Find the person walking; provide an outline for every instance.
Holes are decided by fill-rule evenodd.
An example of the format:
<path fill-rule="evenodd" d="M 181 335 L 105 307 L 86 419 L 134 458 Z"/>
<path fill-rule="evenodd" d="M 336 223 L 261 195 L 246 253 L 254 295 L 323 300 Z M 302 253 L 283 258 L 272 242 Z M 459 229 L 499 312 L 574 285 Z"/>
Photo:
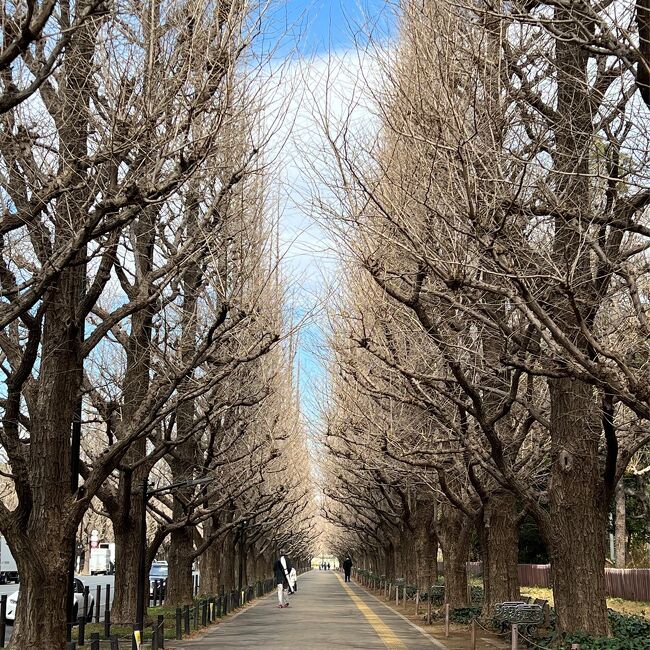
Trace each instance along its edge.
<path fill-rule="evenodd" d="M 278 599 L 278 608 L 285 608 L 289 606 L 288 597 L 287 599 L 286 591 L 292 589 L 289 577 L 290 572 L 292 568 L 289 558 L 282 552 L 274 564 L 274 570 L 277 587 Z"/>
<path fill-rule="evenodd" d="M 346 557 L 343 563 L 343 566 L 345 578 L 345 582 L 350 582 L 351 571 L 353 563 L 349 556 L 346 556 Z"/>
<path fill-rule="evenodd" d="M 289 573 L 289 579 L 292 589 L 293 593 L 297 593 L 297 572 L 295 567 L 292 567 Z"/>
<path fill-rule="evenodd" d="M 326 567 L 329 572 L 331 570 L 331 566 L 329 562 L 328 561 Z"/>

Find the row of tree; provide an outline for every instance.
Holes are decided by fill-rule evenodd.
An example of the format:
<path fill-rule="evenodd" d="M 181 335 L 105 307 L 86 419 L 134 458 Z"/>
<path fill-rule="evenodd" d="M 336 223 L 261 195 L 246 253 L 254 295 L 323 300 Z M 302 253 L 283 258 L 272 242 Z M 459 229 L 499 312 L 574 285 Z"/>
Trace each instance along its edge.
<path fill-rule="evenodd" d="M 327 452 L 323 512 L 338 532 L 333 536 L 340 552 L 357 549 L 388 574 L 412 574 L 423 586 L 432 582 L 438 543 L 444 555 L 446 599 L 454 607 L 467 605 L 466 563 L 471 536 L 478 535 L 483 562 L 486 616 L 497 602 L 518 599 L 518 524 L 532 515 L 549 551 L 558 631 L 609 634 L 604 574 L 609 510 L 620 478 L 650 440 L 648 379 L 650 370 L 650 269 L 648 265 L 650 180 L 647 7 L 643 3 L 577 2 L 444 3 L 425 0 L 399 2 L 399 42 L 377 58 L 379 84 L 372 76 L 363 94 L 372 98 L 380 133 L 369 142 L 352 135 L 348 120 L 327 134 L 335 170 L 325 220 L 345 251 L 345 290 L 333 315 L 331 390 L 322 443 Z"/>
<path fill-rule="evenodd" d="M 266 5 L 240 0 L 148 0 L 46 0 L 3 4 L 0 61 L 0 349 L 3 474 L 6 497 L 0 505 L 0 530 L 14 553 L 22 581 L 12 645 L 19 648 L 65 648 L 66 599 L 78 527 L 92 510 L 110 519 L 117 549 L 113 621 L 132 624 L 135 619 L 136 581 L 145 484 L 178 486 L 149 500 L 147 564 L 165 542 L 169 561 L 168 603 L 191 601 L 192 565 L 200 558 L 202 591 L 213 593 L 236 584 L 234 568 L 244 552 L 250 576 L 266 574 L 275 545 L 289 542 L 295 555 L 304 555 L 313 534 L 305 445 L 292 378 L 294 329 L 283 312 L 283 295 L 264 148 L 272 134 L 260 92 L 265 53 L 253 46 Z"/>

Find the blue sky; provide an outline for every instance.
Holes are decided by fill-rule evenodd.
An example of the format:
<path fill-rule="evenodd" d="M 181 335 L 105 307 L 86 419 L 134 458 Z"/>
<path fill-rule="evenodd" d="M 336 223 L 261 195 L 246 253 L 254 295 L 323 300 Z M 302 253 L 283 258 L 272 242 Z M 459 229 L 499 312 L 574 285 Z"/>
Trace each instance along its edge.
<path fill-rule="evenodd" d="M 273 22 L 277 24 L 277 30 L 287 29 L 292 33 L 287 41 L 289 45 L 298 41 L 299 52 L 306 55 L 323 53 L 332 50 L 339 50 L 353 47 L 355 36 L 364 39 L 361 35 L 369 31 L 385 35 L 387 30 L 387 25 L 392 22 L 389 4 L 386 0 L 285 0 L 285 4 L 278 4 L 273 12 Z"/>
<path fill-rule="evenodd" d="M 283 6 L 277 5 L 270 19 L 275 37 L 283 39 L 284 45 L 276 55 L 289 56 L 304 76 L 304 86 L 309 86 L 304 103 L 293 107 L 297 117 L 293 137 L 299 144 L 289 146 L 281 171 L 289 179 L 281 232 L 286 257 L 283 266 L 291 295 L 289 309 L 297 321 L 310 311 L 314 314 L 302 328 L 297 360 L 300 366 L 300 383 L 302 411 L 307 421 L 317 426 L 326 375 L 322 355 L 327 353 L 326 339 L 327 325 L 322 309 L 335 285 L 335 257 L 327 236 L 309 212 L 309 173 L 306 169 L 312 164 L 319 165 L 315 152 L 319 138 L 313 134 L 314 124 L 310 123 L 315 106 L 322 106 L 327 93 L 323 82 L 328 76 L 340 111 L 346 111 L 346 98 L 352 94 L 360 59 L 351 54 L 357 44 L 364 45 L 370 32 L 377 41 L 385 42 L 392 29 L 393 8 L 384 0 L 287 0 Z M 326 75 L 329 64 L 336 67 L 336 72 Z"/>

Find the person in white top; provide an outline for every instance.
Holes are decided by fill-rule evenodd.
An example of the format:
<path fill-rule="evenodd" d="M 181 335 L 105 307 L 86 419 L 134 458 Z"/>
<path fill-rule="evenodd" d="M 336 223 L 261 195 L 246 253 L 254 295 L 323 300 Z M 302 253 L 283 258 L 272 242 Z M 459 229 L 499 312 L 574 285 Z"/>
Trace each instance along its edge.
<path fill-rule="evenodd" d="M 289 578 L 291 585 L 293 593 L 297 592 L 297 573 L 295 567 L 292 567 L 289 574 Z"/>

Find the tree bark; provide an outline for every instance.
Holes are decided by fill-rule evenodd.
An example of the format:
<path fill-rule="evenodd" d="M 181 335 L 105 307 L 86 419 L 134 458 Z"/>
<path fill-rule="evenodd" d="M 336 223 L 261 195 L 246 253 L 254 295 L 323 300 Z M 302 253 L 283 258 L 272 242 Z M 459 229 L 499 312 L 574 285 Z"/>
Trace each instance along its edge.
<path fill-rule="evenodd" d="M 511 492 L 495 492 L 490 495 L 484 504 L 482 520 L 479 525 L 483 570 L 484 597 L 482 612 L 483 617 L 489 618 L 494 614 L 496 603 L 516 601 L 520 598 L 518 574 L 518 530 L 516 516 L 516 498 Z"/>
<path fill-rule="evenodd" d="M 228 532 L 224 537 L 221 556 L 220 583 L 227 591 L 234 588 L 236 584 L 235 566 L 234 535 L 232 532 Z"/>
<path fill-rule="evenodd" d="M 428 590 L 430 586 L 437 583 L 437 559 L 438 541 L 435 532 L 435 518 L 434 500 L 432 498 L 427 500 L 418 500 L 414 517 L 415 537 L 416 572 L 416 583 L 420 590 Z"/>
<path fill-rule="evenodd" d="M 189 528 L 172 531 L 168 556 L 169 571 L 165 604 L 172 607 L 193 603 L 193 581 L 192 568 L 194 558 L 192 532 Z"/>
<path fill-rule="evenodd" d="M 24 561 L 32 554 L 26 553 L 15 554 L 21 578 L 20 593 L 16 617 L 16 622 L 9 647 L 18 649 L 59 650 L 65 648 L 67 614 L 66 616 L 67 574 L 66 558 L 62 554 L 48 552 L 43 548 L 40 557 L 33 556 L 33 561 Z M 21 563 L 18 558 L 24 558 Z"/>
<path fill-rule="evenodd" d="M 603 492 L 602 471 L 599 461 L 600 424 L 593 403 L 593 388 L 583 383 L 569 379 L 549 380 L 551 397 L 551 453 L 552 463 L 546 539 L 549 547 L 557 628 L 560 633 L 586 632 L 590 634 L 606 636 L 609 632 L 606 602 L 605 571 L 607 511 Z"/>
<path fill-rule="evenodd" d="M 139 560 L 140 516 L 142 506 L 140 496 L 136 494 L 130 497 L 130 506 L 128 515 L 113 520 L 116 549 L 114 595 L 111 610 L 111 622 L 120 625 L 131 625 L 135 622 L 137 585 Z M 148 575 L 146 585 L 148 589 Z"/>
<path fill-rule="evenodd" d="M 467 607 L 467 573 L 466 564 L 468 560 L 472 523 L 467 515 L 448 504 L 443 504 L 437 509 L 442 512 L 438 524 L 438 534 L 443 554 L 445 577 L 445 603 L 449 604 L 452 609 Z"/>

